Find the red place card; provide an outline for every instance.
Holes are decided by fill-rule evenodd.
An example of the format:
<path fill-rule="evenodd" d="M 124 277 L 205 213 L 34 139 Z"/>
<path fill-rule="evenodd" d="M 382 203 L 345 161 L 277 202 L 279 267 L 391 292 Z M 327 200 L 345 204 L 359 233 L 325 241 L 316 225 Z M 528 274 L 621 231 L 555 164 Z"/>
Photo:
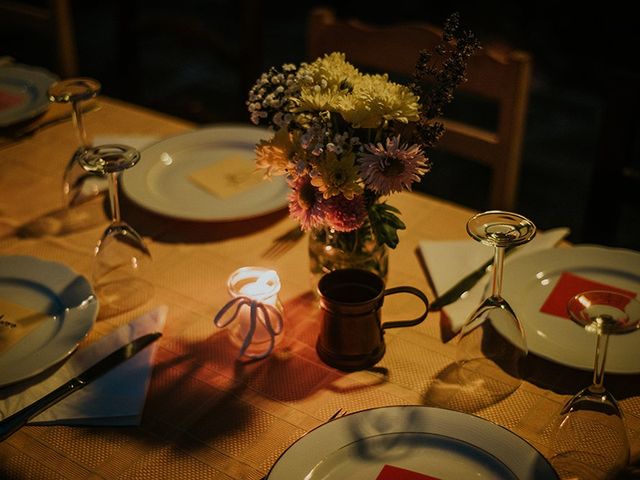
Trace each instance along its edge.
<path fill-rule="evenodd" d="M 0 91 L 0 111 L 8 109 L 19 105 L 24 103 L 25 99 L 23 95 L 15 94 L 8 92 Z"/>
<path fill-rule="evenodd" d="M 540 310 L 541 312 L 568 319 L 567 306 L 568 301 L 574 296 L 580 293 L 590 290 L 603 290 L 612 291 L 624 294 L 631 297 L 636 297 L 637 293 L 601 283 L 567 272 L 563 272 L 559 280 L 543 305 Z"/>
<path fill-rule="evenodd" d="M 401 468 L 389 465 L 385 465 L 382 470 L 376 478 L 376 480 L 440 480 L 435 477 L 430 476 Z"/>

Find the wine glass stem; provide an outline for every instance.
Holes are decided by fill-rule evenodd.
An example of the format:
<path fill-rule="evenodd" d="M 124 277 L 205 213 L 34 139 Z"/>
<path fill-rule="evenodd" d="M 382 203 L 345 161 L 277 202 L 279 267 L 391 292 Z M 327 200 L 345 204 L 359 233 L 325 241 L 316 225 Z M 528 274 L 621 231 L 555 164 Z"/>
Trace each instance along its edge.
<path fill-rule="evenodd" d="M 609 339 L 609 335 L 600 331 L 597 334 L 595 355 L 595 359 L 593 381 L 589 391 L 596 393 L 600 393 L 604 392 L 604 377 L 608 343 Z"/>
<path fill-rule="evenodd" d="M 113 223 L 120 223 L 120 211 L 118 193 L 118 183 L 117 172 L 109 172 L 108 175 L 109 193 L 109 197 L 111 209 L 111 219 Z"/>
<path fill-rule="evenodd" d="M 506 247 L 496 246 L 494 252 L 493 268 L 492 281 L 492 297 L 497 298 L 501 298 L 502 284 L 502 278 L 504 258 L 505 248 Z"/>
<path fill-rule="evenodd" d="M 76 127 L 76 131 L 78 138 L 79 143 L 81 148 L 86 148 L 90 146 L 84 125 L 82 110 L 80 101 L 72 101 L 72 111 L 73 121 Z"/>

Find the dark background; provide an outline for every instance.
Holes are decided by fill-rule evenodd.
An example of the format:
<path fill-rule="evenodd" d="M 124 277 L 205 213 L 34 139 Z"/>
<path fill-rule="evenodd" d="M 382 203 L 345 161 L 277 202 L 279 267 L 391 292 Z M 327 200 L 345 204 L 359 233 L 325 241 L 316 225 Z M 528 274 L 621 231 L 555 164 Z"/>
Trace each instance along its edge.
<path fill-rule="evenodd" d="M 500 40 L 530 52 L 534 59 L 534 77 L 530 101 L 517 210 L 531 218 L 541 229 L 568 225 L 572 231 L 570 239 L 575 242 L 591 242 L 640 249 L 640 214 L 637 201 L 619 206 L 620 222 L 613 228 L 607 228 L 607 238 L 597 237 L 599 225 L 586 206 L 603 123 L 604 102 L 616 74 L 638 72 L 639 21 L 629 5 L 609 2 L 588 7 L 585 3 L 517 2 L 432 2 L 397 0 L 379 6 L 372 1 L 262 2 L 255 0 L 193 0 L 145 2 L 144 1 L 73 2 L 81 75 L 95 77 L 103 83 L 103 93 L 205 124 L 220 122 L 249 122 L 243 100 L 252 81 L 269 66 L 305 60 L 305 22 L 313 5 L 328 5 L 339 15 L 381 24 L 402 21 L 425 21 L 440 25 L 449 14 L 458 10 L 464 23 L 476 33 L 484 44 Z M 425 177 L 419 189 L 481 210 L 485 208 L 488 174 L 482 167 L 433 152 L 434 170 Z M 56 71 L 51 41 L 43 35 L 26 34 L 22 29 L 10 28 L 0 31 L 0 55 L 10 55 L 22 63 L 40 65 Z"/>

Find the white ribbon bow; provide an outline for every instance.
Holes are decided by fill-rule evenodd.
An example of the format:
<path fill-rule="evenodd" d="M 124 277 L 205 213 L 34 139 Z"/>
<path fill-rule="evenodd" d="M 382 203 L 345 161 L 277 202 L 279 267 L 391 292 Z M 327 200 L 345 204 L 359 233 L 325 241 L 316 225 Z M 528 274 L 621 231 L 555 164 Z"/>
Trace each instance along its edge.
<path fill-rule="evenodd" d="M 224 305 L 216 315 L 214 319 L 214 323 L 217 327 L 222 328 L 227 327 L 236 319 L 241 308 L 246 305 L 250 307 L 250 321 L 249 328 L 240 348 L 239 357 L 245 355 L 250 358 L 255 359 L 262 359 L 269 355 L 273 350 L 275 343 L 275 336 L 282 332 L 283 320 L 281 313 L 276 307 L 251 298 L 247 296 L 239 296 L 232 299 Z M 265 329 L 269 335 L 269 343 L 267 348 L 264 352 L 256 354 L 248 353 L 247 350 L 253 339 L 257 327 L 258 321 Z M 235 305 L 236 307 L 232 315 L 223 320 L 224 315 Z M 275 325 L 272 325 L 272 320 L 270 312 L 274 315 Z"/>

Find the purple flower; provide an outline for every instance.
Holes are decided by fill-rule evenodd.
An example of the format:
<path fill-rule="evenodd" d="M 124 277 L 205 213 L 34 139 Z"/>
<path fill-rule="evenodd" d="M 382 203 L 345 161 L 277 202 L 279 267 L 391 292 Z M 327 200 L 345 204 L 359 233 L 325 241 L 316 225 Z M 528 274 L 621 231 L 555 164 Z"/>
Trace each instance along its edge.
<path fill-rule="evenodd" d="M 292 191 L 288 195 L 290 216 L 298 221 L 305 232 L 324 223 L 324 209 L 322 193 L 312 185 L 309 176 L 305 175 L 297 178 L 290 182 Z"/>
<path fill-rule="evenodd" d="M 385 147 L 380 142 L 376 145 L 370 144 L 364 146 L 369 153 L 360 156 L 360 175 L 369 189 L 379 194 L 384 195 L 405 190 L 411 190 L 412 183 L 419 180 L 423 174 L 429 171 L 430 165 L 420 146 L 415 144 L 410 147 L 406 144 L 400 144 L 400 135 L 393 137 L 387 138 Z"/>
<path fill-rule="evenodd" d="M 367 214 L 363 195 L 354 196 L 353 199 L 348 199 L 340 194 L 324 200 L 324 219 L 328 225 L 337 231 L 343 232 L 347 232 L 355 230 L 362 226 L 366 220 Z"/>

